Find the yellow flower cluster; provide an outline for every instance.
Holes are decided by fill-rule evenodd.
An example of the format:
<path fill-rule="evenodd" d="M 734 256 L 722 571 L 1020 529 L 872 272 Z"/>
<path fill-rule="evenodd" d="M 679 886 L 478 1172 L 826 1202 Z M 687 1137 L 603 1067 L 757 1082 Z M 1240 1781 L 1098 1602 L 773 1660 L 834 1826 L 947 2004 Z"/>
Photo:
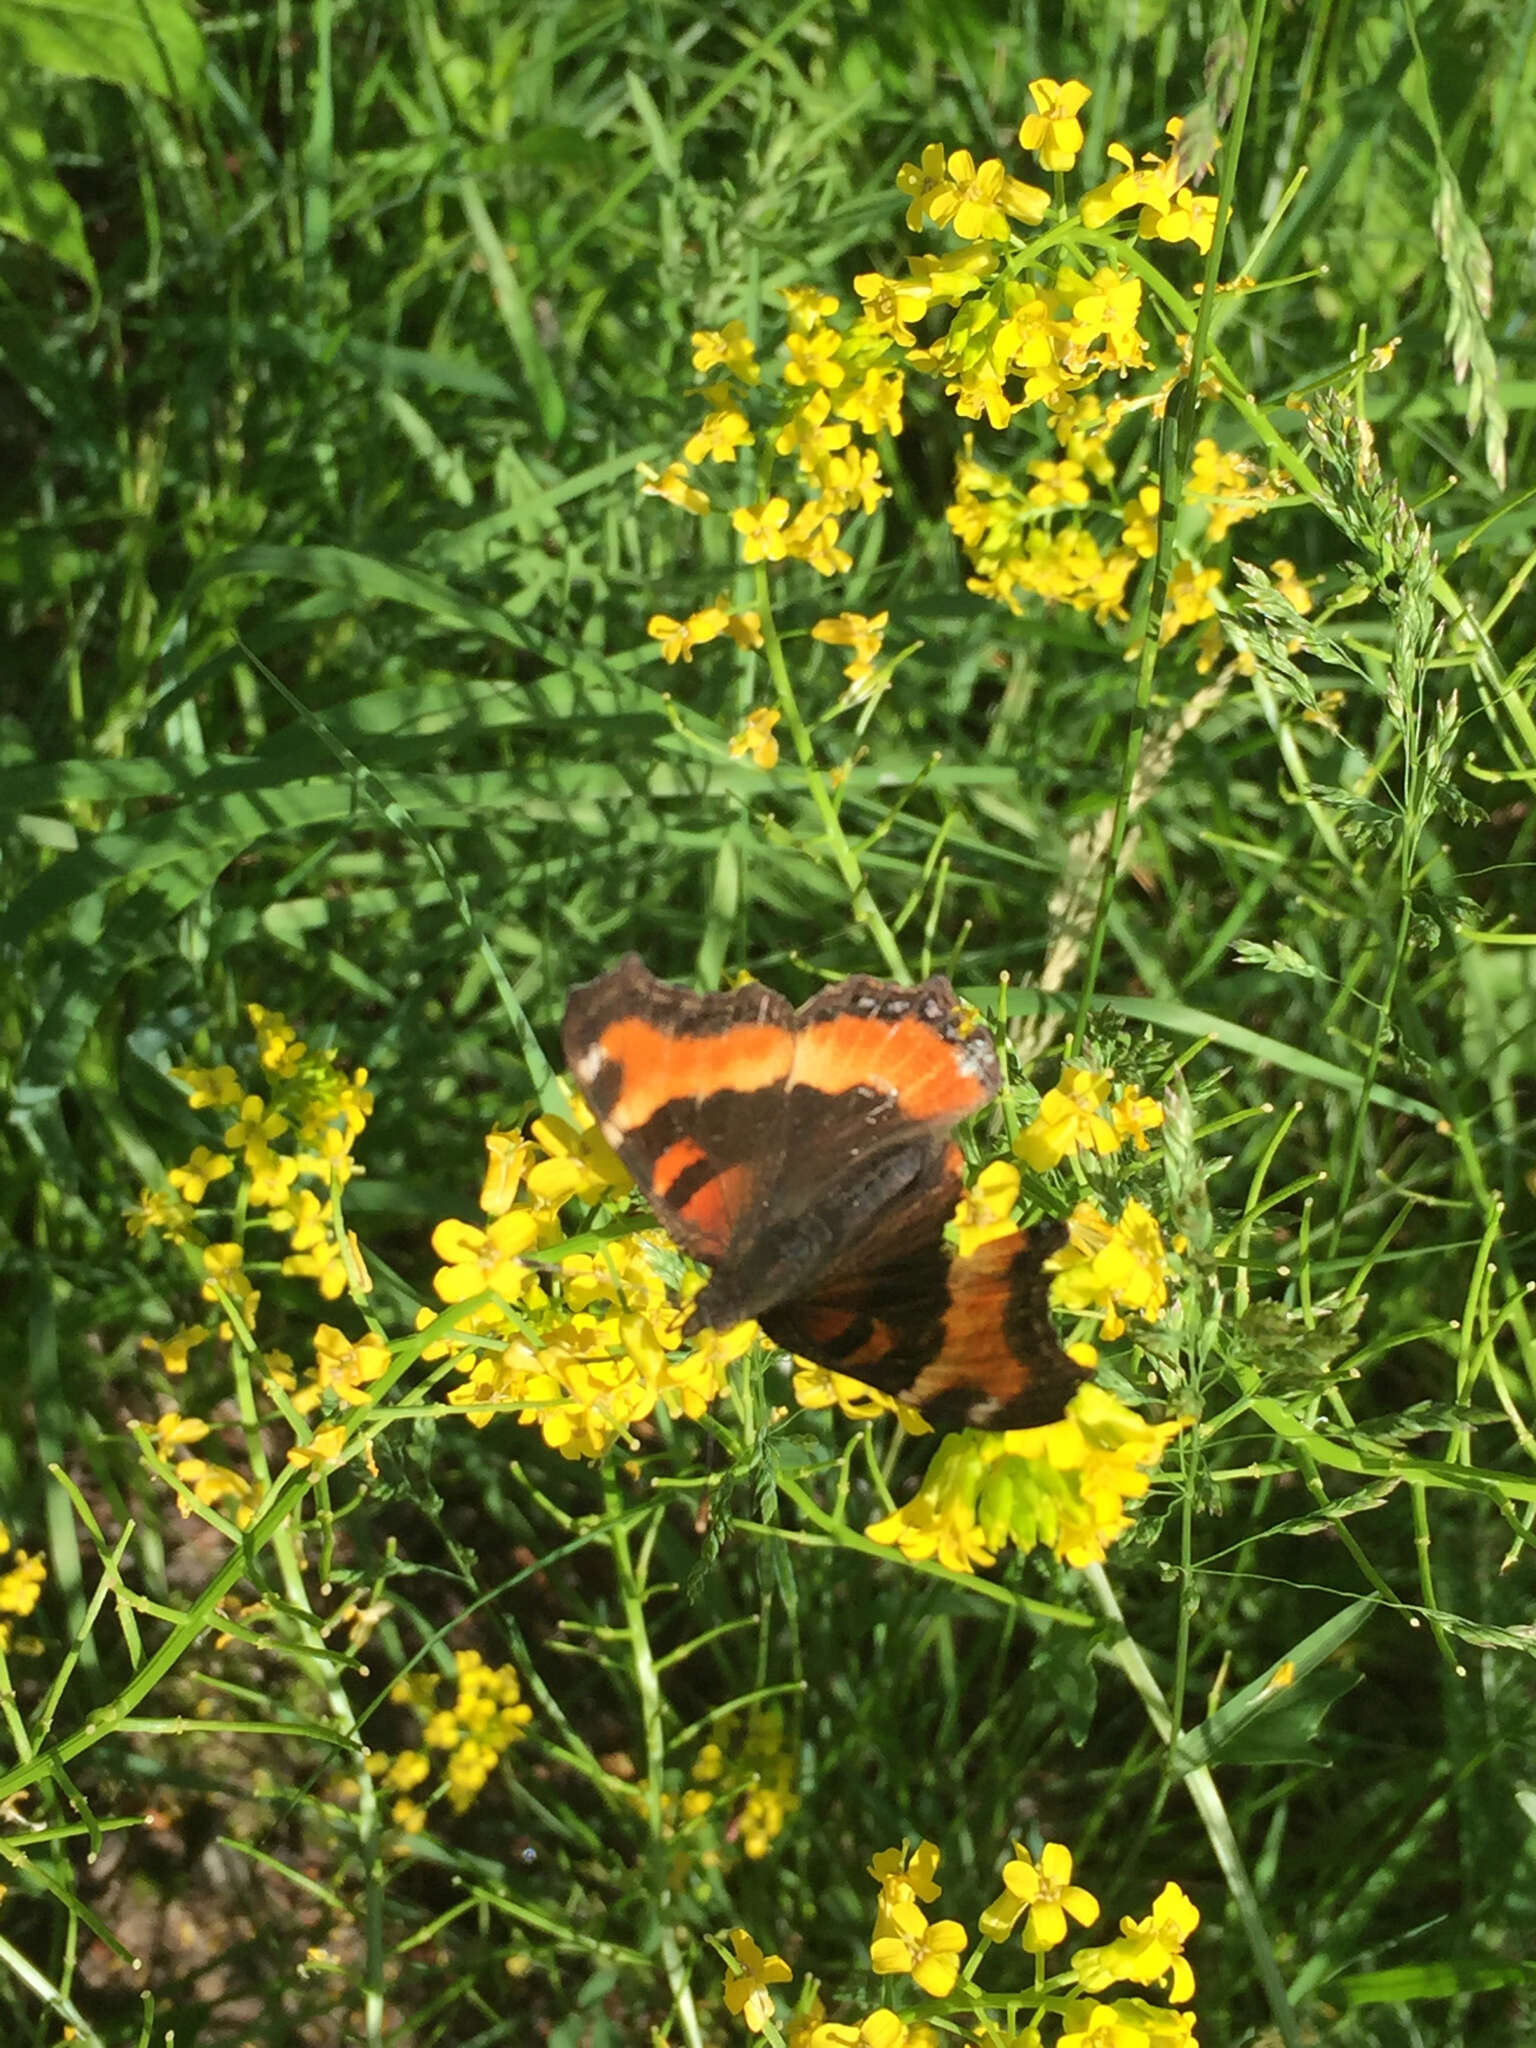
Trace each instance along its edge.
<path fill-rule="evenodd" d="M 645 474 L 644 489 L 698 515 L 713 509 L 694 472 L 703 464 L 736 465 L 743 451 L 761 447 L 795 464 L 792 484 L 760 458 L 764 494 L 730 512 L 745 564 L 800 561 L 827 577 L 851 567 L 842 525 L 852 513 L 870 513 L 889 492 L 873 440 L 899 431 L 909 375 L 935 378 L 959 416 L 1000 430 L 1034 407 L 1057 448 L 1026 462 L 1024 485 L 978 464 L 968 441 L 947 516 L 972 565 L 968 588 L 1020 612 L 1026 599 L 1092 613 L 1099 624 L 1128 618 L 1128 584 L 1157 548 L 1158 487 L 1142 477 L 1125 478 L 1118 503 L 1094 500 L 1094 484 L 1111 486 L 1116 472 L 1104 444 L 1131 411 L 1163 409 L 1179 378 L 1104 406 L 1093 386 L 1151 369 L 1143 280 L 1117 253 L 1110 224 L 1134 210 L 1133 234 L 1154 242 L 1210 250 L 1218 202 L 1191 189 L 1207 167 L 1177 117 L 1167 122 L 1168 154 L 1135 158 L 1119 141 L 1108 146 L 1112 174 L 1049 224 L 1051 259 L 1031 258 L 1028 232 L 1047 222 L 1052 194 L 1013 175 L 1001 160 L 931 142 L 896 174 L 910 231 L 943 230 L 956 246 L 908 258 L 905 276 L 871 272 L 854 277 L 857 310 L 848 318 L 836 296 L 811 285 L 786 289 L 787 329 L 774 378 L 765 380 L 754 343 L 740 320 L 692 337 L 706 414 L 677 462 Z M 1207 436 L 1196 449 L 1184 497 L 1206 511 L 1205 545 L 1219 546 L 1235 521 L 1263 511 L 1278 495 L 1252 464 Z M 1053 174 L 1073 169 L 1084 143 L 1080 113 L 1091 93 L 1081 80 L 1034 79 L 1018 139 Z M 757 645 L 722 598 L 684 621 L 659 613 L 648 625 L 669 661 L 690 658 L 693 646 L 731 630 L 742 646 Z M 1216 618 L 1219 571 L 1185 559 L 1175 564 L 1161 638 Z M 872 655 L 851 638 L 856 654 L 841 707 L 861 701 L 884 681 Z M 916 329 L 935 314 L 944 324 L 925 341 Z M 1094 530 L 1105 519 L 1119 526 L 1113 541 Z"/>
<path fill-rule="evenodd" d="M 1042 1544 L 1073 1568 L 1104 1562 L 1109 1548 L 1130 1525 L 1125 1503 L 1143 1497 L 1150 1486 L 1149 1471 L 1186 1422 L 1149 1423 L 1101 1387 L 1089 1383 L 1077 1391 L 1063 1420 L 1036 1428 L 992 1433 L 968 1431 L 948 1436 L 939 1444 L 918 1492 L 900 1508 L 869 1526 L 865 1533 L 876 1542 L 892 1545 L 912 1561 L 934 1560 L 954 1571 L 968 1573 L 991 1565 L 1005 1545 L 1027 1550 Z"/>
<path fill-rule="evenodd" d="M 764 1857 L 800 1802 L 793 1788 L 794 1758 L 785 1746 L 783 1716 L 776 1708 L 753 1707 L 743 1719 L 733 1714 L 720 1717 L 715 1737 L 702 1746 L 691 1768 L 693 1789 L 683 1795 L 682 1808 L 685 1819 L 698 1820 L 715 1809 L 728 1811 L 727 1839 L 738 1842 L 743 1853 L 753 1861 Z"/>
<path fill-rule="evenodd" d="M 341 1068 L 336 1053 L 308 1046 L 281 1013 L 253 1003 L 247 1009 L 261 1075 L 259 1089 L 248 1089 L 232 1066 L 179 1065 L 170 1070 L 186 1089 L 189 1107 L 221 1116 L 223 1151 L 200 1145 L 166 1176 L 175 1193 L 145 1188 L 128 1219 L 129 1233 L 141 1238 L 151 1231 L 192 1250 L 201 1268 L 201 1298 L 223 1314 L 181 1325 L 168 1336 L 143 1339 L 171 1377 L 186 1376 L 193 1353 L 216 1337 L 253 1344 L 262 1296 L 248 1268 L 246 1243 L 212 1236 L 199 1217 L 210 1190 L 227 1182 L 247 1226 L 270 1229 L 287 1243 L 281 1273 L 311 1280 L 324 1300 L 367 1292 L 371 1284 L 356 1236 L 338 1231 L 334 1199 L 358 1170 L 353 1151 L 375 1106 L 366 1070 Z M 287 1395 L 287 1412 L 307 1417 L 324 1403 L 340 1413 L 365 1402 L 390 1363 L 389 1347 L 376 1334 L 353 1340 L 328 1322 L 316 1329 L 314 1375 L 301 1385 L 288 1354 L 272 1349 L 261 1355 L 269 1385 Z M 163 1461 L 170 1461 L 191 1499 L 227 1512 L 244 1527 L 260 1504 L 261 1486 L 240 1471 L 192 1451 L 211 1434 L 208 1424 L 172 1408 L 160 1417 L 147 1439 Z M 321 1467 L 342 1450 L 347 1430 L 338 1420 L 318 1430 L 286 1454 L 295 1465 Z"/>
<path fill-rule="evenodd" d="M 454 1654 L 456 1690 L 452 1705 L 439 1706 L 440 1673 L 416 1673 L 395 1683 L 389 1696 L 394 1703 L 412 1708 L 423 1722 L 421 1748 L 369 1753 L 367 1769 L 383 1791 L 397 1794 L 391 1812 L 392 1823 L 411 1835 L 422 1832 L 427 1820 L 427 1806 L 409 1796 L 433 1774 L 428 1751 L 444 1751 L 441 1791 L 455 1814 L 465 1812 L 485 1786 L 505 1752 L 525 1735 L 533 1709 L 522 1700 L 519 1676 L 513 1665 L 490 1666 L 476 1650 L 461 1650 Z"/>
<path fill-rule="evenodd" d="M 170 1072 L 187 1088 L 189 1108 L 225 1113 L 222 1152 L 198 1145 L 185 1163 L 167 1173 L 175 1195 L 146 1188 L 128 1218 L 129 1233 L 141 1238 L 150 1230 L 200 1251 L 205 1275 L 204 1298 L 213 1303 L 227 1296 L 250 1329 L 261 1298 L 246 1271 L 243 1245 L 210 1242 L 195 1220 L 209 1188 L 239 1170 L 246 1209 L 290 1242 L 281 1271 L 312 1278 L 327 1300 L 367 1281 L 355 1237 L 343 1245 L 336 1236 L 329 1196 L 346 1185 L 355 1170 L 353 1149 L 375 1104 L 362 1067 L 348 1074 L 338 1067 L 336 1053 L 307 1047 L 281 1014 L 254 1003 L 247 1008 L 268 1093 L 247 1092 L 232 1066 L 174 1066 Z M 194 1324 L 157 1345 L 169 1372 L 185 1372 L 188 1351 L 214 1333 Z M 231 1335 L 227 1321 L 218 1334 Z"/>
<path fill-rule="evenodd" d="M 1070 1241 L 1056 1256 L 1057 1276 L 1052 1285 L 1052 1303 L 1063 1311 L 1100 1315 L 1100 1335 L 1108 1342 L 1123 1334 L 1127 1326 L 1124 1311 L 1130 1309 L 1148 1322 L 1158 1321 L 1168 1302 L 1166 1255 L 1157 1219 L 1135 1198 L 1125 1201 L 1118 1222 L 1111 1225 L 1091 1201 L 1078 1202 L 1068 1220 Z"/>
<path fill-rule="evenodd" d="M 14 1646 L 29 1653 L 42 1648 L 31 1639 L 19 1640 L 13 1638 L 12 1617 L 25 1618 L 35 1612 L 47 1575 L 46 1563 L 41 1556 L 23 1550 L 16 1552 L 14 1561 L 0 1575 L 0 1654 L 8 1653 Z M 0 1558 L 9 1556 L 13 1545 L 10 1532 L 4 1523 L 0 1521 Z"/>
<path fill-rule="evenodd" d="M 1054 1979 L 1050 1992 L 1000 1994 L 994 2001 L 970 1972 L 966 2019 L 989 2039 L 1003 2039 L 986 2016 L 992 2003 L 1008 2010 L 1009 2039 L 1045 2048 L 1045 2026 L 1055 2027 L 1054 2048 L 1196 2048 L 1195 2015 L 1185 2009 L 1196 1985 L 1183 1949 L 1200 1922 L 1199 1912 L 1177 1884 L 1168 1883 L 1145 1919 L 1123 1918 L 1120 1938 L 1103 1947 L 1080 1949 L 1058 1968 L 1068 1981 L 1067 1997 Z M 936 2000 L 951 1997 L 970 1936 L 959 1920 L 930 1921 L 924 1909 L 942 1895 L 935 1877 L 941 1851 L 925 1840 L 909 1853 L 895 1848 L 876 1854 L 868 1868 L 880 1889 L 868 1959 L 876 1975 L 909 1975 L 917 1989 Z M 1024 1950 L 1040 1957 L 1064 1944 L 1071 1920 L 1086 1928 L 1100 1917 L 1099 1901 L 1073 1879 L 1073 1857 L 1063 1844 L 1046 1842 L 1037 1858 L 1018 1843 L 1002 1874 L 1005 1890 L 980 1916 L 979 1931 L 988 1942 L 1006 1941 L 1022 1917 Z M 829 2019 L 819 1995 L 813 1989 L 783 2026 L 788 2048 L 930 2048 L 939 2040 L 933 2029 L 883 2006 L 846 2021 Z M 756 2034 L 777 2020 L 772 1986 L 792 1983 L 794 1974 L 779 1955 L 766 1955 L 744 1928 L 730 1931 L 731 1957 L 724 1986 L 726 2008 Z M 1163 1988 L 1170 2004 L 1159 2006 L 1138 1995 L 1105 2000 L 1103 1994 L 1121 1985 Z M 1012 2033 L 1020 2004 L 1035 2006 L 1033 2023 L 1025 2033 Z"/>
<path fill-rule="evenodd" d="M 1111 1155 L 1129 1141 L 1140 1151 L 1148 1149 L 1148 1134 L 1164 1124 L 1163 1106 L 1128 1083 L 1117 1090 L 1111 1102 L 1113 1075 L 1064 1064 L 1056 1085 L 1045 1094 L 1036 1117 L 1020 1132 L 1013 1146 L 1016 1153 L 1032 1171 L 1046 1173 L 1078 1150 L 1100 1156 Z"/>
<path fill-rule="evenodd" d="M 160 1459 L 173 1465 L 177 1479 L 195 1500 L 221 1512 L 227 1509 L 238 1527 L 246 1527 L 259 1504 L 259 1490 L 252 1480 L 234 1468 L 196 1454 L 192 1447 L 209 1439 L 210 1425 L 198 1418 L 184 1416 L 173 1407 L 161 1415 L 146 1435 Z M 192 1511 L 187 1498 L 177 1501 L 183 1519 Z"/>
<path fill-rule="evenodd" d="M 559 1211 L 573 1197 L 589 1204 L 630 1187 L 629 1176 L 595 1129 L 584 1103 L 571 1122 L 555 1115 L 538 1118 L 527 1137 L 497 1130 L 487 1138 L 490 1163 L 481 1199 L 485 1228 L 448 1218 L 433 1232 L 433 1247 L 442 1261 L 433 1290 L 449 1308 L 470 1304 L 441 1331 L 442 1316 L 423 1308 L 416 1327 L 435 1330 L 423 1356 L 449 1359 L 462 1381 L 446 1398 L 478 1426 L 511 1409 L 566 1458 L 596 1457 L 659 1407 L 697 1419 L 723 1389 L 728 1365 L 751 1345 L 753 1327 L 683 1337 L 684 1308 L 670 1298 L 664 1274 L 665 1243 L 653 1233 L 635 1233 L 590 1250 L 570 1248 Z"/>

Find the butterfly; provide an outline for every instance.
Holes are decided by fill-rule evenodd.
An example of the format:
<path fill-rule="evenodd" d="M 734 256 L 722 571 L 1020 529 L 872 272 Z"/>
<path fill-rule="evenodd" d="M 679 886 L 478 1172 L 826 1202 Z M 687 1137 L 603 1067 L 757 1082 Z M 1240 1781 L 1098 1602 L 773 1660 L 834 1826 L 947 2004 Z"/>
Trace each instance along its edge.
<path fill-rule="evenodd" d="M 960 1258 L 943 1235 L 964 1189 L 955 1125 L 993 1100 L 1002 1082 L 996 1047 L 983 1023 L 967 1020 L 945 976 L 910 986 L 857 975 L 824 989 L 801 1007 L 753 981 L 723 993 L 700 993 L 658 980 L 632 952 L 610 971 L 570 992 L 562 1032 L 566 1061 L 608 1141 L 677 1245 L 711 1272 L 692 1309 L 698 1327 L 728 1328 L 751 1318 L 782 1349 L 908 1402 L 936 1427 L 1019 1428 L 1057 1420 L 1087 1373 L 1065 1354 L 1049 1318 L 1047 1261 L 1068 1236 L 1057 1221 L 1011 1232 Z"/>

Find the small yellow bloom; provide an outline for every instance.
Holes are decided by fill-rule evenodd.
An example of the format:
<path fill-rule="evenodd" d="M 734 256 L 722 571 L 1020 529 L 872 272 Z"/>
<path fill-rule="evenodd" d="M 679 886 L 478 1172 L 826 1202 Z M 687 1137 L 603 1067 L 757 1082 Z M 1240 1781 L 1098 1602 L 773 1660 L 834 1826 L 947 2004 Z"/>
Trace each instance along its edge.
<path fill-rule="evenodd" d="M 755 766 L 765 771 L 774 768 L 779 758 L 779 743 L 773 732 L 781 717 L 779 710 L 762 707 L 749 713 L 743 726 L 730 739 L 728 748 L 731 758 L 750 758 Z"/>
<path fill-rule="evenodd" d="M 698 517 L 710 511 L 710 501 L 707 494 L 688 481 L 688 465 L 675 460 L 659 473 L 646 463 L 639 466 L 642 494 L 656 496 Z"/>
<path fill-rule="evenodd" d="M 725 2003 L 729 2011 L 742 2019 L 750 2032 L 760 2033 L 775 2013 L 769 1985 L 790 1982 L 794 1973 L 779 1955 L 765 1955 L 744 1929 L 736 1928 L 729 1933 L 737 1967 L 727 1975 L 724 1988 Z"/>
<path fill-rule="evenodd" d="M 184 1200 L 195 1207 L 201 1202 L 209 1184 L 233 1172 L 233 1161 L 226 1154 L 214 1154 L 205 1146 L 197 1146 L 185 1165 L 170 1169 L 166 1177 Z"/>
<path fill-rule="evenodd" d="M 1009 1234 L 1014 1228 L 1013 1211 L 1019 1201 L 1020 1177 L 1018 1168 L 1005 1159 L 990 1162 L 963 1195 L 955 1213 L 960 1257 L 969 1257 L 982 1246 Z"/>
<path fill-rule="evenodd" d="M 538 1240 L 538 1222 L 532 1211 L 518 1208 L 493 1219 L 484 1231 L 455 1217 L 437 1224 L 432 1236 L 433 1249 L 445 1263 L 434 1277 L 434 1291 L 444 1302 L 460 1302 L 489 1287 L 511 1301 L 516 1301 L 531 1274 L 521 1258 Z"/>
<path fill-rule="evenodd" d="M 1151 2048 L 1151 2037 L 1144 2028 L 1122 2018 L 1116 2006 L 1077 2001 L 1068 2004 L 1063 2016 L 1064 2028 L 1058 2039 L 1058 2048 Z"/>
<path fill-rule="evenodd" d="M 915 1903 L 903 1902 L 891 1906 L 884 1912 L 885 1933 L 877 1934 L 870 1944 L 871 1967 L 877 1975 L 910 1974 L 917 1986 L 933 1998 L 949 1997 L 959 1976 L 960 1958 L 970 1939 L 961 1923 L 951 1920 L 930 1923 Z"/>
<path fill-rule="evenodd" d="M 188 1106 L 195 1110 L 207 1107 L 233 1107 L 240 1103 L 243 1092 L 234 1069 L 226 1064 L 211 1069 L 189 1066 L 171 1066 L 170 1073 L 188 1087 Z"/>
<path fill-rule="evenodd" d="M 699 330 L 692 334 L 693 366 L 698 375 L 705 376 L 712 370 L 721 367 L 743 384 L 757 385 L 761 372 L 755 358 L 755 347 L 741 320 L 732 320 L 721 330 Z"/>
<path fill-rule="evenodd" d="M 188 1369 L 190 1351 L 208 1340 L 213 1333 L 208 1326 L 198 1324 L 180 1328 L 168 1338 L 158 1339 L 147 1336 L 142 1340 L 145 1346 L 158 1352 L 165 1371 L 174 1376 L 184 1375 Z"/>
<path fill-rule="evenodd" d="M 1122 1140 L 1102 1111 L 1111 1089 L 1112 1076 L 1064 1065 L 1057 1083 L 1043 1098 L 1039 1113 L 1015 1140 L 1014 1150 L 1035 1172 L 1048 1172 L 1073 1152 L 1086 1149 L 1102 1157 L 1119 1149 Z"/>
<path fill-rule="evenodd" d="M 1213 616 L 1217 610 L 1211 595 L 1221 584 L 1221 571 L 1214 568 L 1199 571 L 1192 562 L 1184 561 L 1176 564 L 1169 581 L 1166 604 L 1159 632 L 1159 645 L 1165 645 L 1182 630 Z"/>
<path fill-rule="evenodd" d="M 1079 80 L 1070 79 L 1058 84 L 1054 79 L 1042 78 L 1030 82 L 1028 89 L 1037 111 L 1025 116 L 1017 135 L 1022 148 L 1037 154 L 1043 170 L 1061 172 L 1071 170 L 1084 144 L 1084 132 L 1077 117 L 1092 91 Z"/>
<path fill-rule="evenodd" d="M 316 1468 L 333 1460 L 339 1455 L 346 1442 L 346 1426 L 338 1423 L 318 1430 L 308 1443 L 290 1447 L 287 1453 L 287 1462 L 296 1467 Z"/>
<path fill-rule="evenodd" d="M 385 1374 L 390 1364 L 390 1351 L 382 1340 L 370 1334 L 356 1340 L 348 1339 L 341 1331 L 330 1325 L 321 1325 L 316 1329 L 314 1343 L 317 1366 L 316 1380 L 321 1389 L 333 1392 L 350 1405 L 360 1405 L 370 1398 L 364 1389 Z"/>
<path fill-rule="evenodd" d="M 981 1916 L 980 1931 L 993 1941 L 1006 1941 L 1021 1915 L 1027 1918 L 1021 1944 L 1027 1953 L 1044 1953 L 1066 1940 L 1068 1915 L 1084 1927 L 1092 1924 L 1101 1910 L 1092 1894 L 1071 1882 L 1073 1865 L 1071 1853 L 1063 1844 L 1046 1843 L 1037 1862 L 1022 1845 L 1015 1843 L 1015 1858 L 1005 1865 L 1002 1874 L 1004 1891 Z"/>
<path fill-rule="evenodd" d="M 742 537 L 742 556 L 747 564 L 782 560 L 786 552 L 784 529 L 789 517 L 789 505 L 786 498 L 775 496 L 755 504 L 736 508 L 731 515 L 733 526 Z"/>
<path fill-rule="evenodd" d="M 999 158 L 989 159 L 978 166 L 969 150 L 956 150 L 947 158 L 945 183 L 927 200 L 926 211 L 937 226 L 950 226 L 963 241 L 985 240 L 1005 242 L 1011 238 L 1008 216 L 1032 226 L 1041 222 L 1050 205 L 1050 194 L 1008 176 Z"/>
<path fill-rule="evenodd" d="M 285 1133 L 290 1127 L 287 1119 L 278 1112 L 268 1110 L 263 1098 L 253 1094 L 243 1097 L 239 1118 L 224 1131 L 224 1142 L 233 1149 L 243 1151 L 249 1160 L 258 1160 L 269 1147 L 271 1140 Z"/>
<path fill-rule="evenodd" d="M 725 406 L 708 413 L 699 427 L 684 445 L 684 456 L 687 462 L 695 465 L 707 459 L 719 464 L 733 463 L 740 448 L 753 445 L 754 437 L 750 423 L 744 414 L 734 406 Z"/>
<path fill-rule="evenodd" d="M 480 1207 L 485 1214 L 494 1218 L 505 1214 L 512 1206 L 523 1178 L 536 1155 L 536 1148 L 518 1132 L 493 1128 L 486 1136 L 487 1167 L 480 1194 Z"/>
<path fill-rule="evenodd" d="M 1144 1152 L 1149 1149 L 1148 1132 L 1160 1128 L 1166 1119 L 1163 1106 L 1157 1099 L 1142 1094 L 1135 1086 L 1127 1085 L 1110 1108 L 1111 1123 L 1122 1140 L 1131 1140 L 1136 1150 Z"/>
<path fill-rule="evenodd" d="M 905 223 L 910 233 L 920 232 L 931 200 L 947 186 L 946 153 L 942 144 L 934 142 L 924 146 L 919 165 L 903 162 L 896 175 L 896 185 L 910 199 Z"/>

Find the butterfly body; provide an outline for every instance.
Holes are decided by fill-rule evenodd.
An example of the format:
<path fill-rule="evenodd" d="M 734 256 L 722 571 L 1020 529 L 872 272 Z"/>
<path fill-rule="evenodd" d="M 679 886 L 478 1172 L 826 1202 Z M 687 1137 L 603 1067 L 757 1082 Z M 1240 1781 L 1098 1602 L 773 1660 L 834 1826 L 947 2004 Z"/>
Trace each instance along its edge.
<path fill-rule="evenodd" d="M 608 1139 L 681 1249 L 711 1268 L 693 1312 L 700 1326 L 725 1328 L 752 1318 L 783 1348 L 909 1401 L 940 1426 L 1017 1427 L 1057 1418 L 1085 1374 L 1063 1352 L 1050 1322 L 1043 1262 L 1066 1238 L 1059 1224 L 1008 1234 L 966 1259 L 955 1258 L 943 1235 L 964 1187 L 954 1124 L 989 1103 L 1002 1083 L 995 1048 L 985 1026 L 966 1021 L 944 976 L 910 987 L 859 975 L 827 988 L 798 1010 L 758 983 L 707 995 L 659 981 L 631 954 L 608 973 L 572 991 L 562 1032 L 567 1061 Z"/>

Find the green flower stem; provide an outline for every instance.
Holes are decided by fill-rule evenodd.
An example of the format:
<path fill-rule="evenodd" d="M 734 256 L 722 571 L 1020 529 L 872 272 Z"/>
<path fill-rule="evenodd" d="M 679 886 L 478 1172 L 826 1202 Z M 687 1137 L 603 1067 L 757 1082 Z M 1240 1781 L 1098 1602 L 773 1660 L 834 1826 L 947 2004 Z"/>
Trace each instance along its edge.
<path fill-rule="evenodd" d="M 0 1963 L 58 2019 L 72 2030 L 72 2038 L 84 2048 L 105 2048 L 102 2038 L 81 2014 L 64 1990 L 44 1975 L 31 1960 L 0 1935 Z"/>
<path fill-rule="evenodd" d="M 1203 1825 L 1246 1932 L 1257 1971 L 1285 2048 L 1302 2048 L 1302 2034 L 1228 1816 L 1209 1768 L 1199 1765 L 1182 1779 Z M 1130 1680 L 1160 1741 L 1171 1747 L 1177 1731 L 1161 1689 L 1142 1652 L 1126 1628 L 1123 1614 L 1102 1566 L 1086 1566 L 1083 1577 L 1103 1613 L 1119 1631 L 1106 1652 Z"/>
<path fill-rule="evenodd" d="M 790 736 L 840 876 L 848 892 L 854 921 L 869 931 L 889 973 L 900 981 L 910 978 L 897 938 L 873 899 L 858 858 L 843 829 L 836 803 L 816 756 L 811 735 L 800 709 L 773 617 L 767 566 L 757 565 L 755 593 L 764 640 L 764 649 L 784 724 Z"/>
<path fill-rule="evenodd" d="M 667 1909 L 669 1895 L 663 1883 L 664 1843 L 662 1797 L 667 1748 L 658 1668 L 651 1648 L 644 1611 L 643 1590 L 630 1547 L 628 1522 L 612 1464 L 604 1462 L 602 1473 L 605 1519 L 641 1710 L 646 1767 L 645 1790 L 647 1821 L 651 1839 L 652 1890 L 650 1895 L 656 1938 L 677 2016 L 688 2048 L 703 2048 L 703 2039 L 687 1971 Z"/>

